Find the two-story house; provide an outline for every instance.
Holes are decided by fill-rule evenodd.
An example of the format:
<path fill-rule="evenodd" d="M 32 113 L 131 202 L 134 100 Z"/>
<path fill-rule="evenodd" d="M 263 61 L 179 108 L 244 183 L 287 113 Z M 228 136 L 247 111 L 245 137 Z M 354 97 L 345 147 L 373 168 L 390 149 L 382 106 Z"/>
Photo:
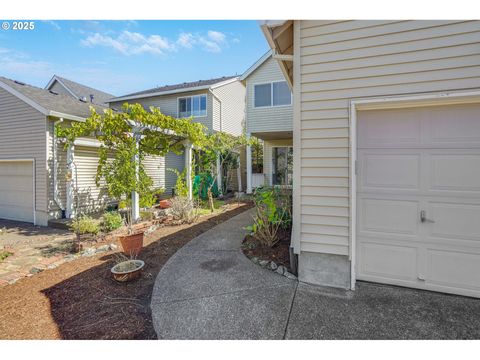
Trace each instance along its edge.
<path fill-rule="evenodd" d="M 293 149 L 292 145 L 293 117 L 292 94 L 278 63 L 272 56 L 272 52 L 270 51 L 265 54 L 242 75 L 240 79 L 246 86 L 246 128 L 247 136 L 253 136 L 263 140 L 264 147 L 263 158 L 263 174 L 252 174 L 252 168 L 251 149 L 247 149 L 247 193 L 251 193 L 253 188 L 262 185 L 272 186 L 277 185 L 292 185 L 292 177 Z"/>
<path fill-rule="evenodd" d="M 241 135 L 244 127 L 245 87 L 238 77 L 232 76 L 163 86 L 126 95 L 109 100 L 109 107 L 119 109 L 125 102 L 132 103 L 138 103 L 147 108 L 153 106 L 159 108 L 164 114 L 178 118 L 186 118 L 193 117 L 194 121 L 201 123 L 210 131 L 223 131 L 235 135 Z M 185 163 L 184 154 L 170 153 L 163 157 L 150 158 L 149 165 L 150 170 L 149 175 L 154 176 L 165 187 L 167 196 L 171 194 L 176 182 L 176 174 L 167 170 L 175 168 L 180 172 L 184 169 Z M 234 176 L 235 184 L 233 185 L 237 190 L 239 185 L 236 176 Z"/>

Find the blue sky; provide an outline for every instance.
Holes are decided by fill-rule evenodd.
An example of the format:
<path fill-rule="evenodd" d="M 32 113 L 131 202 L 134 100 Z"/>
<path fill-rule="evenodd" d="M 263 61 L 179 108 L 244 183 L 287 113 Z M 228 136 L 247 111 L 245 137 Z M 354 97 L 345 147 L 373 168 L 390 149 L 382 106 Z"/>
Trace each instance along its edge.
<path fill-rule="evenodd" d="M 269 49 L 256 21 L 175 21 L 171 20 L 153 21 L 91 21 L 35 21 L 35 30 L 0 30 L 0 75 L 42 87 L 56 74 L 116 95 L 120 95 L 153 87 L 187 81 L 192 81 L 242 73 Z"/>

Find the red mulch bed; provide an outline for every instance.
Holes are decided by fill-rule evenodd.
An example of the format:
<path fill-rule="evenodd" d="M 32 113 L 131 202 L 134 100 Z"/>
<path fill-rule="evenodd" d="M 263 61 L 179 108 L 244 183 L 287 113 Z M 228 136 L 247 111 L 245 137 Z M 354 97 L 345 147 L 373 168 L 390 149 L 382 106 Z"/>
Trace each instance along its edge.
<path fill-rule="evenodd" d="M 165 226 L 146 236 L 144 246 L 139 258 L 145 261 L 146 265 L 142 276 L 139 280 L 129 283 L 118 283 L 112 280 L 110 272 L 116 253 L 100 254 L 95 256 L 81 258 L 31 277 L 20 280 L 14 284 L 0 288 L 0 339 L 156 339 L 156 334 L 152 325 L 150 309 L 150 299 L 156 276 L 168 259 L 180 248 L 192 239 L 220 223 L 250 208 L 251 204 L 239 204 L 233 203 L 228 206 L 228 210 L 218 215 L 202 216 L 197 223 L 188 225 Z"/>
<path fill-rule="evenodd" d="M 282 265 L 290 269 L 290 258 L 289 251 L 291 235 L 291 228 L 287 229 L 281 229 L 279 232 L 279 236 L 280 240 L 272 247 L 264 246 L 254 237 L 250 235 L 246 236 L 243 242 L 242 249 L 245 255 L 250 258 L 256 257 L 260 260 L 274 261 L 278 265 Z"/>

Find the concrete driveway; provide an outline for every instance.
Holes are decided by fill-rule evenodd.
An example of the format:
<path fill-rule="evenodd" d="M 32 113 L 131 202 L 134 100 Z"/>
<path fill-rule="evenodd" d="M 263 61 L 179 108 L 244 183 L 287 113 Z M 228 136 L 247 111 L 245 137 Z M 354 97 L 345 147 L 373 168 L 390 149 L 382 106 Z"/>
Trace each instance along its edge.
<path fill-rule="evenodd" d="M 480 299 L 476 299 L 384 285 L 358 282 L 356 292 L 313 286 L 292 280 L 265 269 L 247 259 L 240 250 L 241 242 L 245 235 L 243 228 L 251 222 L 251 211 L 247 211 L 223 223 L 194 239 L 172 257 L 158 274 L 152 296 L 151 307 L 155 330 L 160 339 L 480 339 Z"/>

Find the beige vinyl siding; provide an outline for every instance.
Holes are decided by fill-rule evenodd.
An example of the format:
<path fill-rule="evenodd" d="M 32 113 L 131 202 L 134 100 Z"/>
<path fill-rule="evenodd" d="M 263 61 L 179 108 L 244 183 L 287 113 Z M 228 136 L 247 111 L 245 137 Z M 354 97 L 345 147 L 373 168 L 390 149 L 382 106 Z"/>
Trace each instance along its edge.
<path fill-rule="evenodd" d="M 3 89 L 0 89 L 0 159 L 35 159 L 35 186 L 36 190 L 35 199 L 35 210 L 43 214 L 37 213 L 37 223 L 41 225 L 46 225 L 47 215 L 47 190 L 46 151 L 47 147 L 46 140 L 46 117 L 32 107 Z"/>
<path fill-rule="evenodd" d="M 296 251 L 309 251 L 345 255 L 349 255 L 349 104 L 352 99 L 475 89 L 480 88 L 480 21 L 345 21 L 330 23 L 307 21 L 295 21 L 295 31 L 294 44 L 298 62 L 294 80 L 300 99 L 298 103 L 298 116 L 299 126 L 294 135 L 299 144 L 295 178 L 299 180 L 295 189 L 299 197 L 299 227 L 293 235 L 299 238 L 296 242 Z"/>
<path fill-rule="evenodd" d="M 153 182 L 153 188 L 165 188 L 165 158 L 161 156 L 146 156 L 143 162 L 146 174 L 152 178 Z"/>
<path fill-rule="evenodd" d="M 242 134 L 244 126 L 245 108 L 245 98 L 246 90 L 244 85 L 239 81 L 235 81 L 215 88 L 211 91 L 220 99 L 220 106 L 217 108 L 218 114 L 214 113 L 214 120 L 217 115 L 220 119 L 219 124 L 215 125 L 215 120 L 213 130 L 227 132 L 234 135 L 238 135 Z"/>
<path fill-rule="evenodd" d="M 264 107 L 258 108 L 254 108 L 254 85 L 276 81 L 285 81 L 285 78 L 279 66 L 277 61 L 270 57 L 263 64 L 247 77 L 246 84 L 247 97 L 246 98 L 246 121 L 247 133 L 286 131 L 292 131 L 293 127 L 293 106 Z"/>
<path fill-rule="evenodd" d="M 169 196 L 172 194 L 172 190 L 175 186 L 176 181 L 177 177 L 176 174 L 167 169 L 177 169 L 181 173 L 184 168 L 185 162 L 183 153 L 178 155 L 170 151 L 165 157 L 165 187 L 166 191 L 164 192 L 165 196 Z"/>
<path fill-rule="evenodd" d="M 212 95 L 206 90 L 199 91 L 180 93 L 160 96 L 156 96 L 119 102 L 111 103 L 109 107 L 120 109 L 124 102 L 134 103 L 138 103 L 147 109 L 151 106 L 158 107 L 162 113 L 169 116 L 178 117 L 178 98 L 196 95 L 205 94 L 207 95 L 207 116 L 203 117 L 194 117 L 192 121 L 201 123 L 206 126 L 211 131 L 213 127 L 213 104 Z"/>
<path fill-rule="evenodd" d="M 53 85 L 50 88 L 50 90 L 59 94 L 62 94 L 67 95 L 73 97 L 73 95 L 61 84 L 57 81 L 54 81 Z"/>
<path fill-rule="evenodd" d="M 292 146 L 293 144 L 292 139 L 283 139 L 279 140 L 264 140 L 264 150 L 263 167 L 263 171 L 265 175 L 265 179 L 266 185 L 271 186 L 272 184 L 272 151 L 273 147 L 277 147 Z"/>

